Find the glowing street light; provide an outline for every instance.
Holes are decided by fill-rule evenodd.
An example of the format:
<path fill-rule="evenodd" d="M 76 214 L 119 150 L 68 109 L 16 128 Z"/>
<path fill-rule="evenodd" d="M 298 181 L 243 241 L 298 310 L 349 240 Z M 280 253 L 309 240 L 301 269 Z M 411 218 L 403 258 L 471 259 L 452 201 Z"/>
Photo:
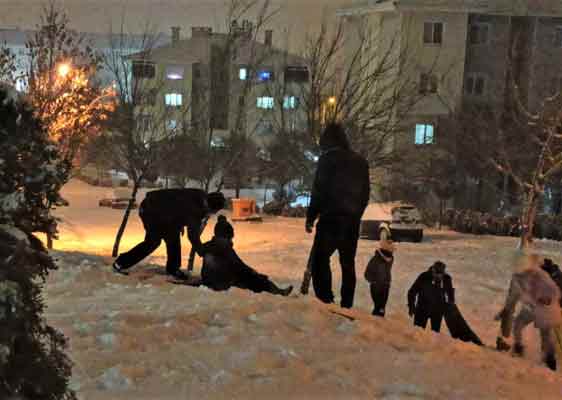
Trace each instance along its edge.
<path fill-rule="evenodd" d="M 332 96 L 328 98 L 328 103 L 331 105 L 335 105 L 336 103 L 336 97 Z"/>
<path fill-rule="evenodd" d="M 71 70 L 71 65 L 67 63 L 62 63 L 58 65 L 57 72 L 59 76 L 63 78 L 67 76 L 70 72 Z"/>

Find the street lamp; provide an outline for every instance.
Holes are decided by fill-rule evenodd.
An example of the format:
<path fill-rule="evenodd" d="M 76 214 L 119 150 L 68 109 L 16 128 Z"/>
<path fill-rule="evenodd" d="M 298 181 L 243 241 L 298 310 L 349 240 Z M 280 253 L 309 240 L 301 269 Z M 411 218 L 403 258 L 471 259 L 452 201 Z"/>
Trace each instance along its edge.
<path fill-rule="evenodd" d="M 63 78 L 67 76 L 70 73 L 71 69 L 71 65 L 67 63 L 62 63 L 58 65 L 57 70 L 58 75 Z"/>
<path fill-rule="evenodd" d="M 332 96 L 328 98 L 328 103 L 333 106 L 334 105 L 336 104 L 336 97 L 334 96 Z"/>

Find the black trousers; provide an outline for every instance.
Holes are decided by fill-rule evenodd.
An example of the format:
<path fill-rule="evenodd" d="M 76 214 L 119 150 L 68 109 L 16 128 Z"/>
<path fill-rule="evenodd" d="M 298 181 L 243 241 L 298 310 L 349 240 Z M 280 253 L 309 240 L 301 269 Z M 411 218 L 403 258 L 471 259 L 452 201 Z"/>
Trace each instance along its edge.
<path fill-rule="evenodd" d="M 160 245 L 163 239 L 166 245 L 167 257 L 166 268 L 167 272 L 173 272 L 179 270 L 181 263 L 181 232 L 177 227 L 165 226 L 155 226 L 147 224 L 143 221 L 146 233 L 144 241 L 138 244 L 127 252 L 120 254 L 116 261 L 123 269 L 127 269 L 137 264 L 156 250 Z"/>
<path fill-rule="evenodd" d="M 416 312 L 414 318 L 414 325 L 425 329 L 427 325 L 428 320 L 431 320 L 431 329 L 436 332 L 440 332 L 440 329 L 443 317 L 443 313 L 437 313 L 430 315 L 423 312 Z"/>
<path fill-rule="evenodd" d="M 312 252 L 312 280 L 315 293 L 318 299 L 325 303 L 334 303 L 334 296 L 332 290 L 332 276 L 330 266 L 330 258 L 335 251 L 338 250 L 342 275 L 341 298 L 341 306 L 350 309 L 353 305 L 356 284 L 355 261 L 359 232 L 360 221 L 353 219 L 338 217 L 340 218 L 325 218 L 321 217 L 317 225 L 315 237 Z"/>
<path fill-rule="evenodd" d="M 257 293 L 264 292 L 268 292 L 275 293 L 276 286 L 270 281 L 267 275 L 261 274 L 251 268 L 246 266 L 240 269 L 235 279 L 234 286 L 244 289 L 247 289 Z"/>
<path fill-rule="evenodd" d="M 374 306 L 372 314 L 374 315 L 383 316 L 385 315 L 385 310 L 388 299 L 389 298 L 390 284 L 386 283 L 370 283 L 370 291 Z"/>

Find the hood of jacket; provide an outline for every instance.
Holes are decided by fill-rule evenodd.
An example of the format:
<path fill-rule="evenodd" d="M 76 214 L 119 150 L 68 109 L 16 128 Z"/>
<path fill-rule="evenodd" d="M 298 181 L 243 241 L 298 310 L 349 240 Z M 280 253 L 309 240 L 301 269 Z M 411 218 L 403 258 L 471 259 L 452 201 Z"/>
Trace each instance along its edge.
<path fill-rule="evenodd" d="M 322 152 L 326 152 L 337 149 L 350 150 L 350 145 L 345 132 L 343 128 L 339 125 L 335 124 L 332 124 L 327 126 L 320 139 L 320 147 Z"/>

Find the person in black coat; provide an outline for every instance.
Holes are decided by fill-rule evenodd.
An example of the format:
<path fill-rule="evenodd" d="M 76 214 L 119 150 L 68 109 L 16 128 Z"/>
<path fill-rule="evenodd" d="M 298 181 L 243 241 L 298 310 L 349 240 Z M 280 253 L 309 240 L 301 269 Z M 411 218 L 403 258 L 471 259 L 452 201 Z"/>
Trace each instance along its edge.
<path fill-rule="evenodd" d="M 370 284 L 370 291 L 374 306 L 372 315 L 384 317 L 386 305 L 388 300 L 391 282 L 391 270 L 394 259 L 394 247 L 392 241 L 388 240 L 382 240 L 375 254 L 371 259 L 368 264 L 364 274 L 365 278 Z"/>
<path fill-rule="evenodd" d="M 562 272 L 557 264 L 554 264 L 552 260 L 548 258 L 545 258 L 543 263 L 541 267 L 544 271 L 548 273 L 551 278 L 556 284 L 562 293 Z M 562 298 L 561 296 L 560 305 L 562 308 Z"/>
<path fill-rule="evenodd" d="M 187 279 L 186 275 L 180 271 L 181 259 L 181 234 L 186 226 L 189 241 L 199 256 L 204 255 L 200 237 L 203 224 L 209 216 L 224 208 L 225 204 L 225 199 L 222 193 L 218 192 L 208 194 L 202 190 L 196 189 L 166 189 L 148 192 L 145 198 L 141 203 L 139 209 L 139 214 L 146 232 L 144 241 L 140 243 L 130 250 L 118 256 L 113 265 L 113 269 L 117 272 L 127 274 L 126 270 L 136 264 L 156 250 L 164 239 L 166 246 L 167 254 L 166 273 L 180 279 Z"/>
<path fill-rule="evenodd" d="M 454 291 L 451 277 L 445 273 L 446 266 L 442 261 L 437 261 L 426 271 L 420 274 L 408 292 L 408 303 L 409 315 L 414 317 L 414 325 L 425 328 L 429 319 L 431 320 L 431 327 L 433 331 L 439 332 L 444 314 L 448 304 L 455 304 Z"/>
<path fill-rule="evenodd" d="M 265 275 L 259 273 L 244 263 L 238 256 L 233 248 L 233 243 L 234 231 L 231 224 L 227 221 L 226 217 L 220 215 L 215 226 L 213 239 L 203 245 L 205 255 L 203 261 L 203 265 L 201 273 L 202 280 L 202 284 L 214 290 L 220 291 L 227 290 L 233 286 L 244 289 L 247 289 L 257 293 L 264 292 L 285 296 L 289 295 L 293 288 L 292 285 L 282 290 Z"/>
<path fill-rule="evenodd" d="M 342 270 L 341 307 L 352 308 L 356 283 L 355 260 L 361 218 L 369 200 L 370 190 L 369 165 L 363 157 L 351 150 L 343 128 L 337 124 L 331 124 L 325 130 L 320 140 L 322 154 L 319 160 L 306 219 L 306 232 L 312 233 L 315 221 L 318 220 L 314 242 L 311 252 L 311 271 L 313 285 L 317 298 L 326 303 L 332 303 L 334 299 L 330 266 L 330 257 L 337 249 Z"/>

